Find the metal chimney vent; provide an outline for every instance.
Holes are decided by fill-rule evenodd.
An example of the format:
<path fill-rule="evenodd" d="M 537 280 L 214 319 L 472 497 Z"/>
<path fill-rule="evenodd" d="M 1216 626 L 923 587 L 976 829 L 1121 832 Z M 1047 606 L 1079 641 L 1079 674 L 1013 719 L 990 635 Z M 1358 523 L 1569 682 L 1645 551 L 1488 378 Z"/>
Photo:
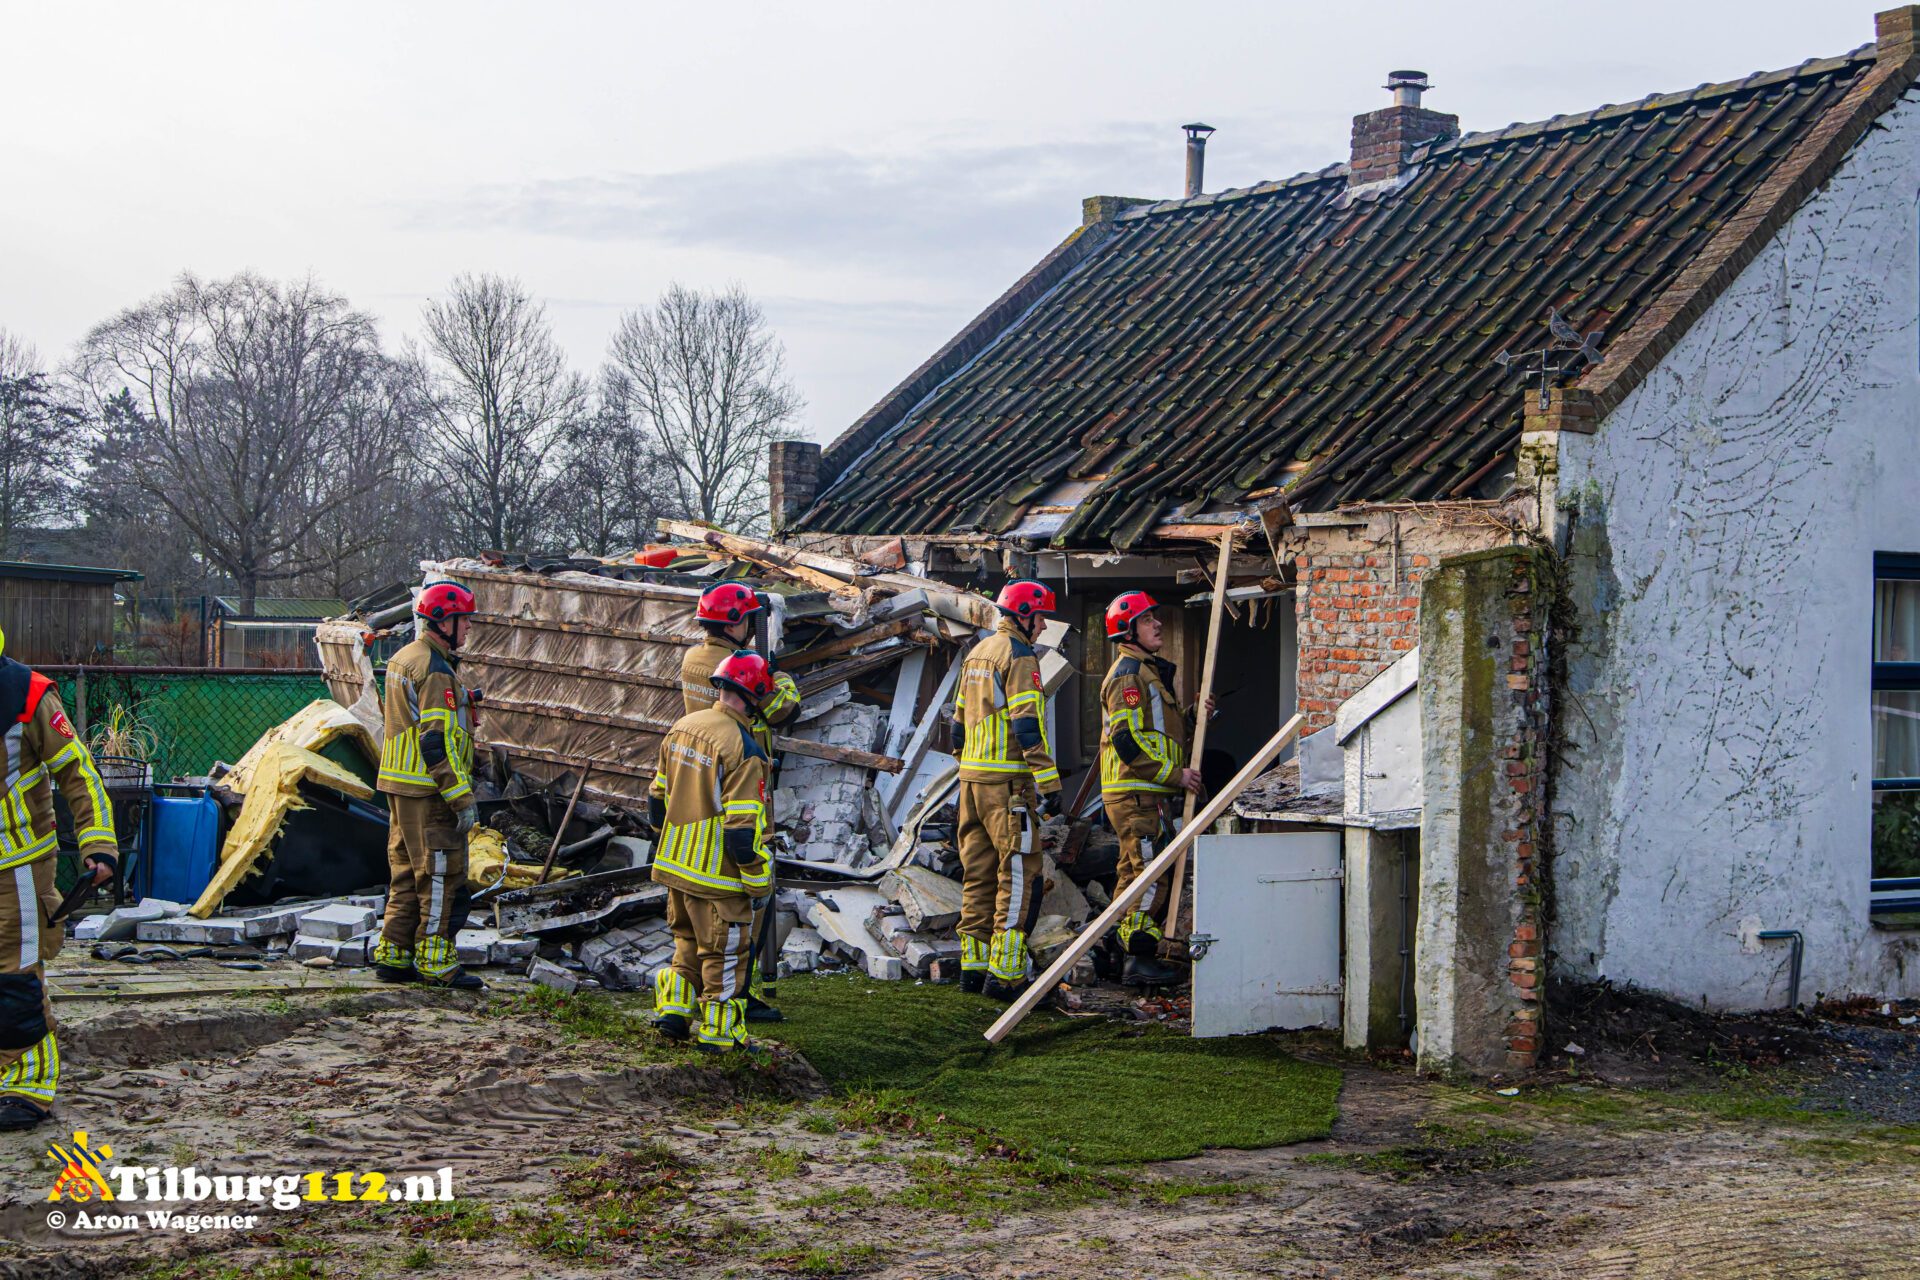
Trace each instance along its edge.
<path fill-rule="evenodd" d="M 1432 87 L 1425 72 L 1414 70 L 1390 71 L 1385 87 L 1394 93 L 1394 105 L 1404 107 L 1420 107 L 1423 93 Z"/>
<path fill-rule="evenodd" d="M 1212 126 L 1202 123 L 1192 123 L 1182 126 L 1187 135 L 1186 154 L 1186 180 L 1185 195 L 1190 198 L 1202 194 L 1204 187 L 1204 168 L 1205 150 L 1209 136 L 1216 131 Z"/>

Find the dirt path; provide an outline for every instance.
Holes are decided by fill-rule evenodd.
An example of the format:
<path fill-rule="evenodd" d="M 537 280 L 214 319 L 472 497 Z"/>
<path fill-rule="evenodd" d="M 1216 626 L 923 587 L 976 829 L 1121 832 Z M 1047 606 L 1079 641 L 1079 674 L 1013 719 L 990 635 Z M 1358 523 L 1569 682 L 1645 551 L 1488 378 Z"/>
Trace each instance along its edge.
<path fill-rule="evenodd" d="M 605 1040 L 502 1003 L 413 991 L 321 997 L 318 1004 L 240 997 L 209 1003 L 73 1007 L 61 1131 L 0 1148 L 0 1276 L 287 1277 L 860 1274 L 887 1277 L 1430 1276 L 1434 1277 L 1911 1277 L 1920 1267 L 1920 1151 L 1913 1133 L 1722 1118 L 1641 1093 L 1563 1088 L 1513 1099 L 1348 1062 L 1339 1123 L 1330 1141 L 1263 1151 L 1220 1151 L 1131 1172 L 1082 1174 L 981 1153 L 942 1132 L 897 1131 L 887 1115 L 822 1098 L 817 1078 L 797 1059 L 731 1073 L 646 1037 Z M 50 1233 L 45 1142 L 78 1127 L 128 1160 L 234 1172 L 454 1169 L 457 1206 L 322 1204 L 265 1213 L 254 1231 Z"/>

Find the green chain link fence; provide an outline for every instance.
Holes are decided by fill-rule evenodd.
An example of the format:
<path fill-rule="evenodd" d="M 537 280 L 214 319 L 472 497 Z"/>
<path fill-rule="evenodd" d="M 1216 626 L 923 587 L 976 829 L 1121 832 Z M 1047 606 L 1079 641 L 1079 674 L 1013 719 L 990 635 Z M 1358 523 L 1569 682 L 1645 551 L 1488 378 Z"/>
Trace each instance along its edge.
<path fill-rule="evenodd" d="M 42 669 L 58 682 L 60 699 L 77 725 L 83 723 L 90 744 L 111 723 L 118 708 L 123 722 L 151 733 L 153 779 L 163 782 L 177 777 L 205 775 L 217 761 L 235 762 L 260 736 L 312 701 L 329 697 L 325 682 L 314 672 L 264 673 L 122 667 L 88 667 L 81 671 L 71 668 Z M 85 679 L 84 720 L 77 685 Z"/>

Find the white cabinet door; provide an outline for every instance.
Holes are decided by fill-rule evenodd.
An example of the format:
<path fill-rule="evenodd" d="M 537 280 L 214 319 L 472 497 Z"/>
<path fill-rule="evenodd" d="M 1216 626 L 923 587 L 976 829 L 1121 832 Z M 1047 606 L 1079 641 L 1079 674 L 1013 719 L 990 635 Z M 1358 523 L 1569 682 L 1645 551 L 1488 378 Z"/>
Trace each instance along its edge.
<path fill-rule="evenodd" d="M 1341 1026 L 1341 836 L 1335 831 L 1264 834 L 1206 835 L 1195 841 L 1194 867 L 1195 959 L 1193 966 L 1193 1033 L 1197 1038 L 1252 1033 L 1278 1028 Z"/>

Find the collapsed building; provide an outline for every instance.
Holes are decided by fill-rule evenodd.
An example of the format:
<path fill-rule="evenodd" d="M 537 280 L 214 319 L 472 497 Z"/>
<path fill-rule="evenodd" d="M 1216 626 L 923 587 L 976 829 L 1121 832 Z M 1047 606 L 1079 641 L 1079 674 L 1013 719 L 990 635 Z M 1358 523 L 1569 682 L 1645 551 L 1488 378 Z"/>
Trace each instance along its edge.
<path fill-rule="evenodd" d="M 1920 792 L 1920 524 L 1907 450 L 1916 423 L 1917 8 L 1881 13 L 1874 44 L 1786 69 L 1476 134 L 1424 104 L 1424 75 L 1393 73 L 1394 105 L 1356 117 L 1349 162 L 1236 191 L 1204 191 L 1205 126 L 1189 127 L 1188 194 L 1176 201 L 1090 197 L 1079 228 L 826 447 L 776 445 L 770 472 L 775 526 L 788 546 L 968 586 L 1023 575 L 1054 584 L 1083 647 L 1053 709 L 1062 762 L 1089 764 L 1099 730 L 1100 610 L 1118 590 L 1140 587 L 1173 605 L 1225 589 L 1231 625 L 1220 641 L 1216 779 L 1297 711 L 1313 736 L 1237 807 L 1242 830 L 1302 852 L 1304 891 L 1253 927 L 1283 947 L 1312 915 L 1319 952 L 1268 958 L 1355 1045 L 1417 1044 L 1423 1062 L 1488 1071 L 1531 1066 L 1542 1042 L 1541 990 L 1549 977 L 1622 980 L 1721 1008 L 1778 1004 L 1807 991 L 1913 994 L 1920 862 L 1912 804 Z M 1169 649 L 1191 698 L 1204 629 L 1192 612 L 1171 607 Z M 1234 540 L 1227 582 L 1207 581 L 1221 538 Z M 1218 941 L 1199 901 L 1197 934 Z"/>

